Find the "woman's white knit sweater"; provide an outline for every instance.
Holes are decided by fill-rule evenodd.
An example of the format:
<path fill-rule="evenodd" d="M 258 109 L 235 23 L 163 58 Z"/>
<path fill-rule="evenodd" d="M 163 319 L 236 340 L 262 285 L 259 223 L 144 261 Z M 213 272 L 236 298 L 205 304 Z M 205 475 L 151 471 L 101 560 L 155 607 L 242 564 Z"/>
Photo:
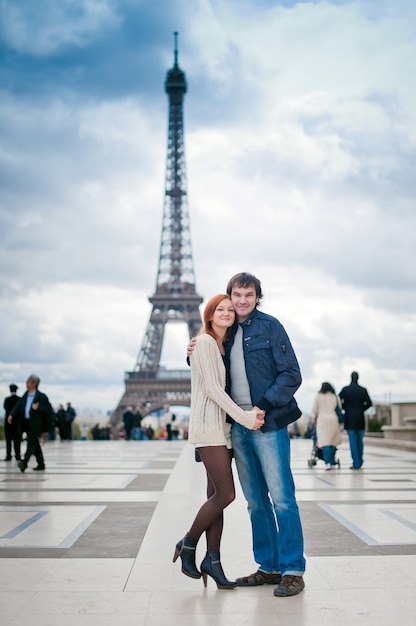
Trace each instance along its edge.
<path fill-rule="evenodd" d="M 256 420 L 257 413 L 255 410 L 245 411 L 236 405 L 225 391 L 226 375 L 224 363 L 216 341 L 213 337 L 207 334 L 203 334 L 199 336 L 191 357 L 191 406 L 189 430 L 189 443 L 204 444 L 227 445 L 226 436 L 226 414 L 230 415 L 235 421 L 248 428 L 252 428 Z"/>

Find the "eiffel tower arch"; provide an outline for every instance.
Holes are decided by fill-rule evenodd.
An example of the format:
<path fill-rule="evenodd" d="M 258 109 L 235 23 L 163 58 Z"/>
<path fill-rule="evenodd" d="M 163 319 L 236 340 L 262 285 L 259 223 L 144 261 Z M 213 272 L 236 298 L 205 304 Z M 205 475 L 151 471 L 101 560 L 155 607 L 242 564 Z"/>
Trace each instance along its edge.
<path fill-rule="evenodd" d="M 185 74 L 178 65 L 178 34 L 174 32 L 174 66 L 166 73 L 165 90 L 168 96 L 169 106 L 168 138 L 162 232 L 155 294 L 148 299 L 152 305 L 152 310 L 134 370 L 125 374 L 125 391 L 111 418 L 112 425 L 116 426 L 127 406 L 135 406 L 143 416 L 163 407 L 164 404 L 190 406 L 190 369 L 186 369 L 184 348 L 184 370 L 168 370 L 160 368 L 160 361 L 166 325 L 181 322 L 187 325 L 190 338 L 198 333 L 202 325 L 199 307 L 203 300 L 196 291 L 187 197 L 186 168 L 184 142 L 183 103 L 187 87 Z"/>

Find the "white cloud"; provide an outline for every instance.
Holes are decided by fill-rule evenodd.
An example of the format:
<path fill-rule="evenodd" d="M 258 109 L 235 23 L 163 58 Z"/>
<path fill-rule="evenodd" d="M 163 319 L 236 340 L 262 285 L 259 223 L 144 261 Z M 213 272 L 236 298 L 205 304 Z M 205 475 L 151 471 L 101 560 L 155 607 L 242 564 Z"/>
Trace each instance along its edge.
<path fill-rule="evenodd" d="M 41 4 L 35 4 L 29 0 L 21 0 L 18 6 L 10 2 L 4 4 L 1 11 L 3 23 L 3 30 L 9 45 L 20 52 L 33 54 L 42 56 L 51 54 L 66 46 L 83 46 L 105 29 L 120 25 L 120 18 L 115 10 L 116 3 L 108 0 L 42 0 Z"/>

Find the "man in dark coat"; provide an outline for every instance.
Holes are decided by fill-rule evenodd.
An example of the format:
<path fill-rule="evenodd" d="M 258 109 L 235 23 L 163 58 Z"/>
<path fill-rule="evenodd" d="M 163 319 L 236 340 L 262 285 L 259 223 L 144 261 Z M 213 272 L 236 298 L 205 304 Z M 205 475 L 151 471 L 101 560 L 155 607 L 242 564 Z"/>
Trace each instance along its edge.
<path fill-rule="evenodd" d="M 51 422 L 53 413 L 53 409 L 46 394 L 39 391 L 40 378 L 36 374 L 31 374 L 26 381 L 27 390 L 20 400 L 12 410 L 8 418 L 9 423 L 18 422 L 22 432 L 26 432 L 27 436 L 27 447 L 24 459 L 18 462 L 19 469 L 22 473 L 26 470 L 30 457 L 34 454 L 37 461 L 37 465 L 33 471 L 41 471 L 45 470 L 45 464 L 43 455 L 39 440 L 43 432 L 48 432 L 51 428 Z"/>
<path fill-rule="evenodd" d="M 72 424 L 76 417 L 76 412 L 71 403 L 67 401 L 67 408 L 65 414 L 66 428 L 65 439 L 68 440 L 73 440 L 73 437 Z"/>
<path fill-rule="evenodd" d="M 9 385 L 11 395 L 5 398 L 3 406 L 4 406 L 5 414 L 4 428 L 6 443 L 6 454 L 5 461 L 12 461 L 12 442 L 14 449 L 15 457 L 17 461 L 21 460 L 20 452 L 21 442 L 21 433 L 18 424 L 9 423 L 7 419 L 14 407 L 15 407 L 21 398 L 16 394 L 18 387 L 15 383 Z"/>
<path fill-rule="evenodd" d="M 364 412 L 373 405 L 367 390 L 358 384 L 359 375 L 355 371 L 351 373 L 351 383 L 340 391 L 339 396 L 341 400 L 345 414 L 344 419 L 344 427 L 348 434 L 353 465 L 349 468 L 356 470 L 361 468 L 363 464 L 363 459 L 365 423 L 365 419 Z"/>
<path fill-rule="evenodd" d="M 135 416 L 133 412 L 133 407 L 129 406 L 123 415 L 123 421 L 125 433 L 125 440 L 127 441 L 131 439 L 133 426 L 134 424 Z"/>

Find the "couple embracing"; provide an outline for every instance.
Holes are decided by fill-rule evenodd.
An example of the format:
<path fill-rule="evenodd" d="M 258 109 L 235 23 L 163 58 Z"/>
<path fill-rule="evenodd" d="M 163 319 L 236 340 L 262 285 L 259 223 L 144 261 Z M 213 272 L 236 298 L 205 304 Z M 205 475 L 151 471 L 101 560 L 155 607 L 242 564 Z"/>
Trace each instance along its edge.
<path fill-rule="evenodd" d="M 207 474 L 207 499 L 198 512 L 188 532 L 176 545 L 173 560 L 181 559 L 183 573 L 192 578 L 203 578 L 205 586 L 210 575 L 220 589 L 230 589 L 241 586 L 275 585 L 274 596 L 294 596 L 304 589 L 305 558 L 303 552 L 303 535 L 290 462 L 290 440 L 286 426 L 302 415 L 293 396 L 302 382 L 299 365 L 285 329 L 277 319 L 260 311 L 258 307 L 263 296 L 260 281 L 252 274 L 240 273 L 230 279 L 225 294 L 219 294 L 210 299 L 205 307 L 203 329 L 188 345 L 191 368 L 191 407 L 189 438 L 205 466 Z M 233 455 L 251 519 L 254 557 L 259 569 L 252 574 L 230 581 L 225 576 L 220 559 L 220 544 L 223 526 L 223 510 L 236 498 L 231 465 Z M 207 551 L 199 569 L 196 564 L 196 547 L 202 533 L 206 533 Z"/>

